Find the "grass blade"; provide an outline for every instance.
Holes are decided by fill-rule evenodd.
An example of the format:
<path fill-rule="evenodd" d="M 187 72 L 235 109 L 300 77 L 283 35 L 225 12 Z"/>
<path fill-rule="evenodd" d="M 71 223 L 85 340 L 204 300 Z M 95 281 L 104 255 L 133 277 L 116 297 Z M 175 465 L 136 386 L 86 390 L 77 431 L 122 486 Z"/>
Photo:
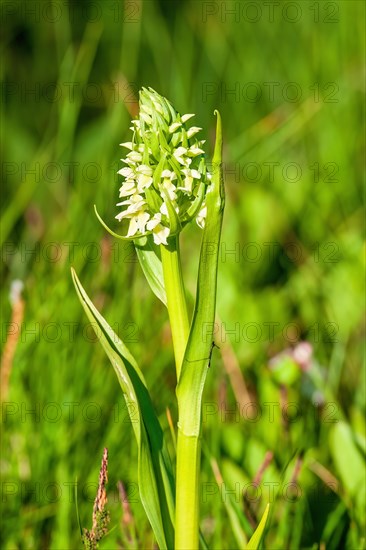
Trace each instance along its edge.
<path fill-rule="evenodd" d="M 268 503 L 267 505 L 260 522 L 257 528 L 249 541 L 247 547 L 246 545 L 246 550 L 257 550 L 259 546 L 267 521 L 269 512 L 269 508 L 270 506 Z"/>
<path fill-rule="evenodd" d="M 224 503 L 230 523 L 231 529 L 236 541 L 239 550 L 246 548 L 246 546 L 248 541 L 242 523 L 243 511 L 229 492 L 228 497 L 224 499 Z M 209 457 L 212 470 L 214 474 L 216 482 L 219 488 L 225 487 L 225 483 L 216 460 L 206 452 Z"/>

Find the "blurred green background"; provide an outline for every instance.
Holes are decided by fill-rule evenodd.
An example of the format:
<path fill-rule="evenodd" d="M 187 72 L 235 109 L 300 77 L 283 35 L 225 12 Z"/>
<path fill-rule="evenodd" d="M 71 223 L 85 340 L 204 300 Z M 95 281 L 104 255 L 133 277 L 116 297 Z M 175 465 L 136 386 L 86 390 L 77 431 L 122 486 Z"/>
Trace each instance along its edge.
<path fill-rule="evenodd" d="M 82 526 L 89 528 L 103 446 L 109 447 L 109 504 L 112 530 L 100 548 L 152 548 L 154 543 L 138 497 L 136 482 L 136 449 L 126 409 L 115 376 L 82 311 L 71 282 L 70 267 L 74 267 L 95 304 L 134 353 L 145 374 L 173 454 L 174 450 L 166 414 L 167 406 L 176 422 L 173 357 L 166 312 L 149 290 L 131 246 L 113 240 L 99 224 L 92 209 L 95 203 L 106 221 L 118 231 L 117 212 L 121 142 L 129 140 L 129 121 L 136 113 L 139 88 L 149 85 L 168 98 L 181 113 L 195 113 L 210 158 L 214 141 L 215 107 L 222 112 L 227 200 L 221 248 L 216 342 L 205 394 L 203 436 L 205 442 L 202 466 L 201 527 L 211 549 L 236 548 L 229 517 L 232 505 L 242 510 L 244 529 L 249 537 L 267 502 L 272 502 L 269 526 L 264 537 L 264 549 L 360 549 L 365 545 L 365 450 L 363 346 L 364 342 L 363 217 L 364 24 L 365 6 L 360 1 L 314 2 L 155 1 L 1 1 L 2 37 L 2 274 L 1 303 L 3 367 L 10 375 L 2 390 L 3 429 L 1 466 L 3 521 L 0 546 L 5 549 L 72 549 L 81 547 L 73 486 L 78 483 L 78 507 Z M 192 227 L 181 235 L 187 290 L 194 294 L 200 232 Z M 135 519 L 136 539 L 129 542 L 116 487 L 118 479 L 125 484 Z M 24 316 L 13 314 L 8 291 L 16 278 L 24 282 Z M 302 369 L 291 353 L 278 355 L 306 339 L 314 349 L 312 357 Z M 224 481 L 219 490 L 210 458 L 216 459 Z"/>

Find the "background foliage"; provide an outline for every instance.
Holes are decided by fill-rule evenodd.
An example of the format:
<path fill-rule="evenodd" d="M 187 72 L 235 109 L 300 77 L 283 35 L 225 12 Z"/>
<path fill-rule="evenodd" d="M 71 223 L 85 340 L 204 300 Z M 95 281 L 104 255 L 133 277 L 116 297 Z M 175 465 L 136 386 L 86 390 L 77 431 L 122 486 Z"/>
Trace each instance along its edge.
<path fill-rule="evenodd" d="M 362 163 L 365 148 L 362 138 L 364 66 L 364 5 L 359 1 L 260 3 L 255 2 L 143 1 L 43 2 L 2 2 L 3 36 L 2 93 L 2 238 L 3 250 L 1 302 L 3 351 L 12 314 L 8 294 L 13 279 L 24 281 L 25 315 L 9 328 L 18 338 L 2 414 L 4 426 L 1 463 L 3 519 L 1 546 L 5 549 L 80 548 L 73 484 L 78 480 L 78 504 L 82 526 L 89 528 L 103 446 L 109 449 L 109 503 L 112 531 L 100 547 L 152 547 L 153 540 L 139 501 L 136 484 L 136 450 L 126 408 L 114 374 L 85 317 L 72 286 L 69 267 L 74 266 L 87 291 L 110 324 L 129 345 L 143 369 L 173 453 L 174 449 L 166 415 L 166 406 L 176 421 L 174 366 L 166 312 L 148 289 L 131 246 L 113 241 L 94 218 L 93 203 L 111 225 L 116 214 L 121 150 L 117 145 L 128 139 L 129 120 L 136 111 L 138 88 L 149 85 L 171 100 L 181 113 L 194 112 L 212 154 L 215 107 L 221 111 L 224 126 L 227 199 L 220 263 L 217 336 L 205 395 L 202 497 L 202 528 L 211 548 L 232 548 L 235 544 L 227 514 L 231 505 L 242 507 L 248 527 L 257 523 L 268 500 L 273 503 L 264 543 L 265 548 L 362 548 L 364 543 L 365 477 L 363 455 L 365 449 L 363 347 L 363 304 Z M 269 368 L 269 359 L 302 339 L 313 345 L 313 364 L 306 374 L 282 360 L 282 376 Z M 194 292 L 200 232 L 192 229 L 182 235 L 188 291 Z M 136 540 L 127 537 L 116 485 L 119 479 L 126 485 L 137 528 Z M 225 484 L 217 488 L 210 458 L 216 458 Z M 255 493 L 254 479 L 261 483 Z"/>

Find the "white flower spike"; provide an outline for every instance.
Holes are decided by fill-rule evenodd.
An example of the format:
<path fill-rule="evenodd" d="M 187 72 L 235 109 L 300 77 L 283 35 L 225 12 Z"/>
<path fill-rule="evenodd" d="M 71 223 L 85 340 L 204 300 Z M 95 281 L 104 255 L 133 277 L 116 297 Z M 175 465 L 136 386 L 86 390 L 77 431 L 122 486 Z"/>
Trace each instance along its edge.
<path fill-rule="evenodd" d="M 167 239 L 177 233 L 194 218 L 200 227 L 204 226 L 206 211 L 204 200 L 207 187 L 210 183 L 210 176 L 207 172 L 202 146 L 204 142 L 194 137 L 202 129 L 196 126 L 186 127 L 187 122 L 194 114 L 180 115 L 167 100 L 152 89 L 143 88 L 140 93 L 140 111 L 138 119 L 132 121 L 131 129 L 133 133 L 132 140 L 120 144 L 129 151 L 122 161 L 126 165 L 117 172 L 125 178 L 118 195 L 125 200 L 118 203 L 124 209 L 115 217 L 120 221 L 128 219 L 129 225 L 126 237 L 136 239 L 148 233 L 152 233 L 155 244 L 167 245 Z"/>

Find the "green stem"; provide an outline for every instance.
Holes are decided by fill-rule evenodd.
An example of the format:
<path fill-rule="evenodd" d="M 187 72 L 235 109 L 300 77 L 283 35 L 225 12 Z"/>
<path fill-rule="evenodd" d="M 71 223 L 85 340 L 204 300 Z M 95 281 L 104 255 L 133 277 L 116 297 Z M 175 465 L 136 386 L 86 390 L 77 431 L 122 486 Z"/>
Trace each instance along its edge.
<path fill-rule="evenodd" d="M 176 524 L 175 549 L 189 550 L 198 548 L 198 534 L 199 528 L 198 507 L 198 485 L 200 454 L 199 438 L 193 437 L 187 437 L 178 429 L 176 477 L 177 481 L 176 496 Z M 179 251 L 179 236 L 169 239 L 169 246 L 161 246 L 161 255 L 168 310 L 172 334 L 177 376 L 177 382 L 179 379 L 189 334 L 189 326 L 185 294 Z M 188 549 L 187 541 L 191 541 Z"/>
<path fill-rule="evenodd" d="M 175 550 L 197 550 L 199 547 L 199 484 L 200 462 L 200 455 L 201 451 L 200 438 L 193 436 L 187 436 L 178 428 L 176 476 L 177 481 L 176 500 L 175 548 Z"/>
<path fill-rule="evenodd" d="M 177 382 L 179 379 L 180 373 L 189 334 L 189 325 L 184 285 L 183 281 L 179 249 L 179 236 L 170 237 L 168 246 L 160 245 L 163 270 L 164 282 L 167 298 L 167 304 L 172 335 L 177 375 Z"/>

